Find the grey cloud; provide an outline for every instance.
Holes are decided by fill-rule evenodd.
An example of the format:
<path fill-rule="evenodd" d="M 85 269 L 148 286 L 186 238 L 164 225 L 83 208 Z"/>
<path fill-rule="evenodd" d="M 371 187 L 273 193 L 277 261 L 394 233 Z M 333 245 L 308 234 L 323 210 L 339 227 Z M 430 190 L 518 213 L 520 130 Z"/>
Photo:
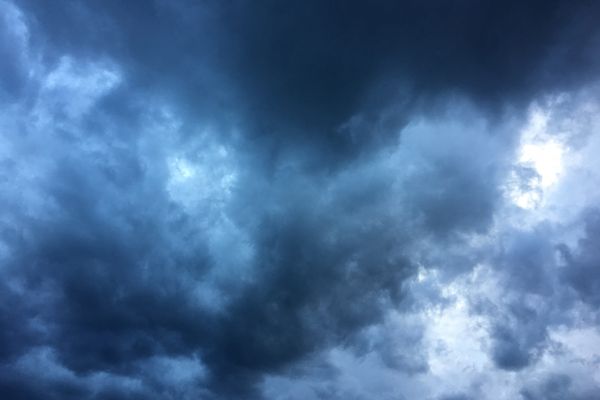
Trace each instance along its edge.
<path fill-rule="evenodd" d="M 600 398 L 597 392 L 597 388 L 593 389 L 575 388 L 571 377 L 565 374 L 554 374 L 544 378 L 541 382 L 529 385 L 521 390 L 521 395 L 524 400 L 535 400 L 539 399 L 556 400 L 565 400 L 569 399 L 586 400 L 594 400 Z"/>
<path fill-rule="evenodd" d="M 576 249 L 571 249 L 565 245 L 561 245 L 561 252 L 565 263 L 562 275 L 574 290 L 580 299 L 596 308 L 600 303 L 600 295 L 598 294 L 600 289 L 600 251 L 598 251 L 600 240 L 600 212 L 596 209 L 591 209 L 586 211 L 582 217 L 585 228 L 585 233 L 584 238 L 580 239 Z"/>
<path fill-rule="evenodd" d="M 256 386 L 263 374 L 279 372 L 331 345 L 357 346 L 357 336 L 365 327 L 381 322 L 388 309 L 400 306 L 405 296 L 403 283 L 415 270 L 407 251 L 418 235 L 428 235 L 431 228 L 396 205 L 403 193 L 385 185 L 396 180 L 394 163 L 380 162 L 375 158 L 336 175 L 320 175 L 292 165 L 264 178 L 261 163 L 250 157 L 245 162 L 229 199 L 221 206 L 201 202 L 198 210 L 188 211 L 167 190 L 169 175 L 164 153 L 147 153 L 137 136 L 128 137 L 125 143 L 136 151 L 118 151 L 121 139 L 99 131 L 89 138 L 65 141 L 61 136 L 48 142 L 56 155 L 37 154 L 38 162 L 47 161 L 51 166 L 27 202 L 42 199 L 32 214 L 7 191 L 4 197 L 12 202 L 12 214 L 24 235 L 4 238 L 11 243 L 7 272 L 23 286 L 26 294 L 49 290 L 49 299 L 35 309 L 41 325 L 47 328 L 47 336 L 33 335 L 34 340 L 57 351 L 57 361 L 75 373 L 90 374 L 101 371 L 140 378 L 145 385 L 162 385 L 148 378 L 142 363 L 150 357 L 197 354 L 207 368 L 207 379 L 197 383 L 221 397 L 260 397 Z M 222 211 L 247 240 L 252 256 L 239 264 L 226 249 L 211 248 L 211 234 L 217 234 L 211 221 L 218 220 Z M 379 349 L 390 366 L 409 372 L 425 372 L 427 363 L 422 355 L 399 351 L 390 355 Z M 219 265 L 235 262 L 230 278 L 213 284 L 221 306 L 214 308 L 199 299 Z M 399 327 L 407 343 L 418 343 L 421 333 L 418 329 L 412 334 Z M 90 152 L 88 145 L 97 141 L 113 148 Z M 177 151 L 178 146 L 154 136 L 153 140 Z M 35 342 L 23 342 L 21 351 L 34 346 Z M 406 224 L 415 228 L 410 235 L 401 228 Z M 13 318 L 7 324 L 20 326 L 25 323 Z M 468 227 L 455 218 L 456 230 Z M 138 129 L 150 129 L 141 118 Z M 394 340 L 390 337 L 381 342 L 380 347 Z M 180 139 L 194 147 L 194 140 Z M 447 190 L 439 181 L 437 187 Z"/>
<path fill-rule="evenodd" d="M 385 325 L 391 310 L 415 311 L 422 307 L 408 282 L 424 259 L 452 276 L 473 266 L 482 255 L 458 250 L 470 235 L 487 233 L 502 201 L 500 188 L 517 137 L 502 112 L 526 104 L 538 94 L 580 86 L 594 78 L 597 6 L 591 3 L 522 2 L 463 4 L 377 2 L 367 8 L 359 3 L 303 2 L 296 5 L 206 2 L 201 4 L 156 2 L 25 2 L 19 5 L 28 34 L 26 59 L 6 44 L 15 39 L 15 19 L 3 18 L 1 52 L 12 61 L 2 68 L 2 145 L 0 204 L 1 275 L 0 294 L 0 393 L 10 398 L 132 399 L 137 398 L 261 398 L 260 383 L 269 374 L 295 373 L 294 367 L 337 345 L 356 353 L 377 352 L 385 365 L 409 375 L 427 372 L 428 359 L 421 349 L 424 327 Z M 512 296 L 495 316 L 493 357 L 500 368 L 520 369 L 531 363 L 544 346 L 550 307 L 538 309 L 520 301 L 528 295 L 552 297 L 555 282 L 545 275 L 553 248 L 540 233 L 518 235 L 498 259 L 507 272 L 505 284 Z M 592 220 L 578 251 L 564 250 L 567 280 L 586 302 L 595 304 L 593 275 L 595 224 Z M 66 374 L 32 381 L 40 371 L 18 369 L 40 347 L 56 355 L 50 369 Z M 203 370 L 181 382 L 157 372 L 159 361 L 184 359 Z M 347 396 L 344 387 L 317 392 L 322 399 Z"/>
<path fill-rule="evenodd" d="M 564 227 L 542 223 L 529 230 L 521 231 L 511 231 L 503 235 L 498 242 L 500 248 L 493 251 L 497 253 L 490 261 L 497 270 L 501 284 L 498 288 L 497 298 L 491 299 L 485 295 L 472 299 L 472 305 L 475 312 L 489 317 L 491 325 L 490 333 L 491 341 L 490 355 L 496 366 L 503 369 L 517 371 L 535 364 L 548 349 L 551 343 L 548 333 L 550 329 L 561 325 L 584 324 L 594 323 L 575 312 L 580 300 L 590 303 L 588 285 L 594 285 L 595 276 L 592 268 L 588 267 L 590 258 L 594 257 L 594 242 L 595 211 L 586 211 L 583 215 L 583 223 L 585 227 L 585 236 L 579 242 L 579 246 L 575 252 L 560 241 L 560 234 Z"/>
<path fill-rule="evenodd" d="M 491 335 L 492 341 L 491 356 L 497 367 L 508 370 L 520 370 L 538 361 L 548 345 L 548 326 L 560 322 L 561 310 L 565 309 L 560 306 L 560 294 L 554 295 L 557 288 L 557 277 L 552 271 L 556 269 L 555 259 L 556 248 L 552 241 L 551 227 L 542 225 L 531 231 L 521 232 L 511 232 L 506 236 L 506 240 L 494 262 L 502 276 L 501 303 L 483 312 L 492 317 L 492 326 Z"/>
<path fill-rule="evenodd" d="M 23 4 L 34 27 L 34 43 L 52 46 L 53 53 L 70 52 L 88 57 L 98 52 L 109 55 L 122 64 L 135 87 L 150 88 L 168 95 L 192 116 L 223 121 L 232 117 L 244 123 L 248 133 L 277 147 L 307 146 L 332 161 L 347 154 L 357 154 L 404 125 L 411 110 L 427 103 L 436 103 L 447 94 L 457 93 L 465 95 L 484 107 L 501 111 L 505 106 L 524 106 L 537 95 L 578 86 L 594 78 L 598 60 L 595 56 L 599 38 L 594 17 L 599 11 L 595 3 L 586 1 L 570 2 L 555 1 L 517 2 L 467 2 L 459 4 L 378 1 L 367 6 L 359 2 L 338 3 L 313 1 L 284 5 L 268 1 L 257 5 L 248 1 L 191 3 L 183 1 L 173 4 L 164 2 L 146 3 L 93 2 L 81 4 L 28 1 Z M 357 117 L 364 121 L 352 134 L 339 134 L 340 129 Z M 36 38 L 42 35 L 50 40 L 43 43 Z"/>

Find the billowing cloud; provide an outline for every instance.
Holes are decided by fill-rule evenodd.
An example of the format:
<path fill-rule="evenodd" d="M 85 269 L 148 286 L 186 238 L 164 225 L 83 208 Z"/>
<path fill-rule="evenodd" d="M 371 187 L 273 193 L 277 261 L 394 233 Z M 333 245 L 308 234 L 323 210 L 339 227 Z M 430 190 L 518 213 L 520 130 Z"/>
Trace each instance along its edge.
<path fill-rule="evenodd" d="M 13 399 L 383 399 L 414 398 L 437 399 L 592 398 L 600 385 L 598 365 L 599 207 L 597 84 L 600 10 L 594 2 L 412 2 L 259 2 L 42 2 L 0 3 L 0 53 L 6 61 L 0 71 L 0 396 Z"/>

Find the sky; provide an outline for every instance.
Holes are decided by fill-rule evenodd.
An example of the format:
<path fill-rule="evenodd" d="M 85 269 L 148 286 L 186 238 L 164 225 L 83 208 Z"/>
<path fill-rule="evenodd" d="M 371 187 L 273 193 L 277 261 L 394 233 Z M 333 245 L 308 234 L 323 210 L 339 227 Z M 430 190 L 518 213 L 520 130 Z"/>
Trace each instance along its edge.
<path fill-rule="evenodd" d="M 600 400 L 600 23 L 600 2 L 591 0 L 406 0 L 402 1 L 152 0 L 0 0 L 0 398 L 14 400 L 413 400 Z"/>

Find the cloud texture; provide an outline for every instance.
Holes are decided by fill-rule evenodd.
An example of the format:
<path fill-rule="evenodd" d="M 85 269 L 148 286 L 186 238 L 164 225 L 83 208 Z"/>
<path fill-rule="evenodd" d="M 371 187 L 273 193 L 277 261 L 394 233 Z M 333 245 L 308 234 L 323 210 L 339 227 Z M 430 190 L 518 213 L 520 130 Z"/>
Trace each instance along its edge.
<path fill-rule="evenodd" d="M 45 1 L 0 2 L 0 8 L 0 180 L 0 397 L 12 399 L 548 399 L 596 399 L 599 392 L 600 200 L 597 152 L 600 148 L 598 82 L 600 39 L 600 5 L 592 1 L 461 1 L 287 2 Z"/>

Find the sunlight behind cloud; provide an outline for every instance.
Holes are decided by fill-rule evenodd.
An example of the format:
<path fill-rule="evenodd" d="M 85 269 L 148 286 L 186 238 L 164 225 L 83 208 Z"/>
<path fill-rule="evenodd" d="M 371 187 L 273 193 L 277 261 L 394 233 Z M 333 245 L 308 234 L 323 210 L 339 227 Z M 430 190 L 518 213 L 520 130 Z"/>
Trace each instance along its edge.
<path fill-rule="evenodd" d="M 522 209 L 536 209 L 543 204 L 544 195 L 547 190 L 558 182 L 564 170 L 563 157 L 567 147 L 549 131 L 548 123 L 551 116 L 551 110 L 543 110 L 538 107 L 534 107 L 531 113 L 527 124 L 521 134 L 521 143 L 518 153 L 515 168 L 510 176 L 509 191 L 512 202 Z"/>
<path fill-rule="evenodd" d="M 228 199 L 237 180 L 237 171 L 228 150 L 223 146 L 215 144 L 206 144 L 207 148 L 189 156 L 179 155 L 169 156 L 167 162 L 169 173 L 168 190 L 173 200 L 183 205 L 190 211 L 195 210 L 199 207 L 219 207 Z"/>
<path fill-rule="evenodd" d="M 539 143 L 527 143 L 522 146 L 519 163 L 526 165 L 531 165 L 540 176 L 539 183 L 540 187 L 545 188 L 550 187 L 558 181 L 563 170 L 563 160 L 564 146 L 557 141 L 551 139 L 547 141 Z"/>

